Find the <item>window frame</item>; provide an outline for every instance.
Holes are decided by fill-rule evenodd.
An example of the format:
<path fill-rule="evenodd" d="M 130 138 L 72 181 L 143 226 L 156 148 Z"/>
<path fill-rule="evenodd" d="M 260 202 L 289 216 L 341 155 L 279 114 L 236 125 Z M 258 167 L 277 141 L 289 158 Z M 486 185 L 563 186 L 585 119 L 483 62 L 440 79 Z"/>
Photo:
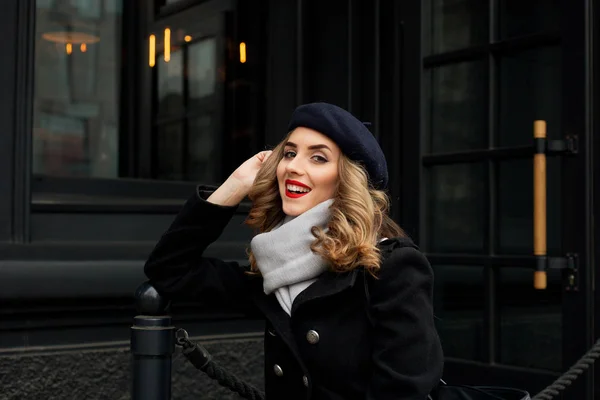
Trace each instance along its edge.
<path fill-rule="evenodd" d="M 142 0 L 135 2 L 124 2 L 123 20 L 130 23 L 123 24 L 122 47 L 131 54 L 128 62 L 123 63 L 121 71 L 121 82 L 120 97 L 120 103 L 135 105 L 131 107 L 121 107 L 119 126 L 121 132 L 129 132 L 119 136 L 119 178 L 79 178 L 51 176 L 40 174 L 31 174 L 31 166 L 27 166 L 27 184 L 28 210 L 18 214 L 27 216 L 31 212 L 50 212 L 58 210 L 78 212 L 85 209 L 127 212 L 136 212 L 141 209 L 150 210 L 154 207 L 176 213 L 183 199 L 187 198 L 197 185 L 206 182 L 175 181 L 152 179 L 153 154 L 151 142 L 155 124 L 148 116 L 152 111 L 153 71 L 147 64 L 148 54 L 147 39 L 149 30 L 164 23 L 165 18 L 176 15 L 185 9 L 187 13 L 216 13 L 228 10 L 235 11 L 235 2 L 231 0 L 185 0 L 157 8 L 158 2 L 153 3 Z M 28 0 L 28 5 L 22 8 L 29 10 L 34 32 L 36 7 L 35 0 Z M 33 89 L 24 106 L 31 108 L 27 121 L 30 126 L 32 117 Z M 249 204 L 246 200 L 242 205 L 242 209 L 249 210 Z M 32 67 L 27 78 L 32 82 L 33 71 Z M 23 136 L 31 137 L 30 128 Z M 31 159 L 30 150 L 24 158 Z M 264 142 L 266 134 L 258 139 Z M 32 58 L 35 50 L 31 43 Z M 191 114 L 184 117 L 190 118 Z"/>
<path fill-rule="evenodd" d="M 144 185 L 144 183 L 138 184 L 132 176 L 139 176 L 140 162 L 136 149 L 136 144 L 140 142 L 139 131 L 137 123 L 138 115 L 143 114 L 143 110 L 134 107 L 121 107 L 119 119 L 119 165 L 118 169 L 120 177 L 114 178 L 103 178 L 91 177 L 81 178 L 61 177 L 30 173 L 30 192 L 31 211 L 39 211 L 39 205 L 44 202 L 48 203 L 46 209 L 72 207 L 75 211 L 78 206 L 73 200 L 73 195 L 84 194 L 91 196 L 101 194 L 109 185 L 111 195 L 98 198 L 96 202 L 99 207 L 104 203 L 109 207 L 112 202 L 107 197 L 111 197 L 115 199 L 131 196 L 131 190 Z M 134 2 L 123 2 L 123 11 L 122 20 L 129 22 L 122 25 L 121 50 L 130 54 L 129 62 L 122 62 L 120 74 L 120 82 L 119 103 L 124 104 L 139 104 L 140 83 L 137 78 L 139 70 L 142 53 L 139 48 L 139 35 L 144 24 L 142 16 L 147 14 L 148 7 L 145 2 L 140 0 L 138 5 Z M 32 24 L 35 28 L 36 12 L 36 0 L 29 0 L 32 13 Z M 33 121 L 33 104 L 34 94 L 32 89 L 31 94 L 31 111 L 28 115 L 28 120 Z M 157 182 L 156 193 L 164 193 L 166 188 L 162 182 Z M 35 45 L 32 38 L 31 47 L 35 55 Z M 52 202 L 46 201 L 51 193 Z M 32 67 L 31 77 L 32 81 L 34 72 Z M 26 135 L 32 137 L 31 130 Z M 130 132 L 126 136 L 121 132 Z M 145 192 L 140 189 L 140 194 Z"/>
<path fill-rule="evenodd" d="M 14 243 L 21 243 L 27 240 L 29 229 L 29 198 L 31 130 L 32 121 L 29 117 L 33 99 L 33 67 L 32 63 L 34 34 L 33 17 L 35 13 L 34 0 L 14 1 L 4 3 L 4 9 L 0 16 L 0 31 L 5 39 L 0 44 L 0 50 L 6 55 L 5 62 L 0 63 L 0 81 L 5 89 L 0 94 L 0 116 L 4 129 L 0 137 L 0 208 L 0 241 L 10 241 Z"/>

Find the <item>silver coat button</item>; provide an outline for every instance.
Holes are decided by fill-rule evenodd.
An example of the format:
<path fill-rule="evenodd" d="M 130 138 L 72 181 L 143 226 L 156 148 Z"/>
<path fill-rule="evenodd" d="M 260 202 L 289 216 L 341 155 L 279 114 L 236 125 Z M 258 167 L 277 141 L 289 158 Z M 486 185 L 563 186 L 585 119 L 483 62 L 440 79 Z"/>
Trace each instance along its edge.
<path fill-rule="evenodd" d="M 309 330 L 306 335 L 306 338 L 309 343 L 314 345 L 318 343 L 320 338 L 318 332 L 314 330 Z"/>
<path fill-rule="evenodd" d="M 277 364 L 275 364 L 273 368 L 274 370 L 275 375 L 279 377 L 283 376 L 283 371 L 281 367 Z"/>
<path fill-rule="evenodd" d="M 275 329 L 269 328 L 268 331 L 269 335 L 275 337 L 276 335 L 275 331 L 273 330 Z"/>
<path fill-rule="evenodd" d="M 307 376 L 304 375 L 303 378 L 303 383 L 305 387 L 308 387 L 309 385 L 309 381 L 307 377 Z"/>

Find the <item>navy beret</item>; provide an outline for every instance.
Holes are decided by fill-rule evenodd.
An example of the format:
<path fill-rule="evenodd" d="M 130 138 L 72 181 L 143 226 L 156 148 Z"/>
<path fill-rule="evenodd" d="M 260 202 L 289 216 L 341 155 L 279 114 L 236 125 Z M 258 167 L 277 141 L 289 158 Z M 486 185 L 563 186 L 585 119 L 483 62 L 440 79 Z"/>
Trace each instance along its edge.
<path fill-rule="evenodd" d="M 324 103 L 312 103 L 298 106 L 293 113 L 288 128 L 288 133 L 298 127 L 304 127 L 312 129 L 326 135 L 338 145 L 343 153 L 352 160 L 361 163 L 368 173 L 370 183 L 377 189 L 386 189 L 388 181 L 388 173 L 386 160 L 382 150 L 374 136 L 365 125 L 350 113 L 342 108 L 332 104 Z"/>

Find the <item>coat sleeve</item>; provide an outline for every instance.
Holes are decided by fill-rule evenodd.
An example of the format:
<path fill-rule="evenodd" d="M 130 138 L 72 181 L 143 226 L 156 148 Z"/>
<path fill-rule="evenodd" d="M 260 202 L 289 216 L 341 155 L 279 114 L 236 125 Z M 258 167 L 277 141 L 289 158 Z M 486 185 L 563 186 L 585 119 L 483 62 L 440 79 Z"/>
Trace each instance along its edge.
<path fill-rule="evenodd" d="M 372 357 L 373 371 L 366 400 L 384 400 L 388 399 L 403 400 L 424 400 L 437 385 L 442 376 L 443 364 L 443 350 L 435 327 L 432 302 L 433 290 L 433 270 L 422 253 L 411 247 L 396 248 L 383 263 L 377 280 L 372 280 L 370 287 L 370 311 L 373 327 Z"/>
<path fill-rule="evenodd" d="M 236 263 L 203 256 L 205 249 L 219 237 L 238 207 L 227 207 L 208 203 L 197 192 L 185 204 L 168 229 L 162 236 L 151 253 L 144 266 L 144 271 L 150 282 L 162 295 L 173 300 L 185 299 L 197 301 L 215 308 L 248 313 L 255 311 L 250 308 L 247 268 Z"/>

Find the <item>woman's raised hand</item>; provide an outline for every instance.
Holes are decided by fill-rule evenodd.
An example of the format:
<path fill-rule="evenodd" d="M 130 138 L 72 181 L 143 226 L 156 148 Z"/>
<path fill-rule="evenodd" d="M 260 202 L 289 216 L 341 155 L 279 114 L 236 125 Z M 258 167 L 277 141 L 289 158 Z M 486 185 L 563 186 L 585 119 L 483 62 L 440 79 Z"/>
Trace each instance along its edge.
<path fill-rule="evenodd" d="M 239 204 L 248 194 L 253 184 L 257 174 L 263 164 L 273 152 L 271 151 L 261 151 L 240 165 L 229 177 L 207 200 L 212 203 L 227 206 L 234 206 Z"/>
<path fill-rule="evenodd" d="M 262 151 L 247 160 L 238 167 L 232 174 L 230 178 L 236 180 L 240 186 L 247 190 L 246 194 L 249 192 L 254 182 L 256 176 L 262 165 L 268 158 L 272 152 L 270 151 Z"/>

